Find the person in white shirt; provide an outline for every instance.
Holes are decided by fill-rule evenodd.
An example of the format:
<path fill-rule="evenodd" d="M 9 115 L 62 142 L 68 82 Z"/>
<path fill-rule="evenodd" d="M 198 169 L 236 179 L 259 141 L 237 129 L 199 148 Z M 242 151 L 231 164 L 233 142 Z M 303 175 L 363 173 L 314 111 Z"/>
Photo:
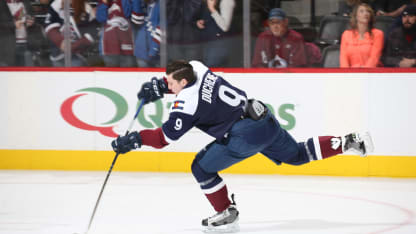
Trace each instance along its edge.
<path fill-rule="evenodd" d="M 206 4 L 203 8 L 200 17 L 196 22 L 197 27 L 200 29 L 201 35 L 201 40 L 204 41 L 202 49 L 202 59 L 208 67 L 217 67 L 222 66 L 227 63 L 228 55 L 231 44 L 229 37 L 234 10 L 236 4 L 234 0 L 206 0 Z"/>

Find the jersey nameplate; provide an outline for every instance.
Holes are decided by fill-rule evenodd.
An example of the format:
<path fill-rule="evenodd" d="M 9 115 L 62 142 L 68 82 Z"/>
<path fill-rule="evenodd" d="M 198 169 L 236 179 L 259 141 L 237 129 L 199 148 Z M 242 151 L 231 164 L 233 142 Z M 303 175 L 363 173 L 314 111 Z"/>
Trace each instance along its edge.
<path fill-rule="evenodd" d="M 212 100 L 212 96 L 213 88 L 218 77 L 211 73 L 208 73 L 205 79 L 204 80 L 202 90 L 202 100 L 203 100 L 211 104 Z"/>

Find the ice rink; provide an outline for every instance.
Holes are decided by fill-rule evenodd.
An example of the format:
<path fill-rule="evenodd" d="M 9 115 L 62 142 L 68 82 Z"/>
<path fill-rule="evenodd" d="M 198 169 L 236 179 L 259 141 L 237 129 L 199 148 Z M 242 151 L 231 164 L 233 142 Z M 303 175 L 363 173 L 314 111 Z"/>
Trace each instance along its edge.
<path fill-rule="evenodd" d="M 416 234 L 416 179 L 343 177 L 261 175 L 244 175 L 222 174 L 230 192 L 235 193 L 237 205 L 240 212 L 240 233 L 250 234 L 265 233 L 300 234 L 375 234 L 381 233 Z M 107 184 L 89 233 L 104 234 L 131 234 L 179 234 L 202 233 L 200 227 L 201 219 L 215 214 L 200 190 L 191 173 L 130 173 L 113 171 Z M 6 171 L 0 171 L 0 234 L 62 234 L 85 233 L 96 201 L 107 172 L 41 171 Z"/>

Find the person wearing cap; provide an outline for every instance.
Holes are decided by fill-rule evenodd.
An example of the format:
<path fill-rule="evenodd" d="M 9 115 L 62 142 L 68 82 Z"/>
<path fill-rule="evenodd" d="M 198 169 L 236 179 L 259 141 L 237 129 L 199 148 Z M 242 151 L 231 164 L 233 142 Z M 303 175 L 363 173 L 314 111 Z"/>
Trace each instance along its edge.
<path fill-rule="evenodd" d="M 261 33 L 257 38 L 252 65 L 254 67 L 280 68 L 289 67 L 302 67 L 307 65 L 307 59 L 304 39 L 302 35 L 288 27 L 289 22 L 285 12 L 279 8 L 273 8 L 269 13 L 268 21 L 269 29 Z"/>
<path fill-rule="evenodd" d="M 416 65 L 416 4 L 412 4 L 407 6 L 402 13 L 401 18 L 402 25 L 392 30 L 392 31 L 388 36 L 383 56 L 383 62 L 385 66 L 392 67 L 415 67 Z"/>
<path fill-rule="evenodd" d="M 340 53 L 340 67 L 353 68 L 365 67 L 365 68 L 381 66 L 380 60 L 384 44 L 384 34 L 381 30 L 374 28 L 375 18 L 374 12 L 368 4 L 362 3 L 353 9 L 350 21 L 350 29 L 344 31 L 341 38 Z"/>

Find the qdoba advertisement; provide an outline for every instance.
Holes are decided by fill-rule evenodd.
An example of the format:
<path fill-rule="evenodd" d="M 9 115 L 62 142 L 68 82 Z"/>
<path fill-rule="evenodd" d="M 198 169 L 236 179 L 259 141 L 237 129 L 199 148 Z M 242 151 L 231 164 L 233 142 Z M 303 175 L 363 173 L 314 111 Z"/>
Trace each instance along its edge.
<path fill-rule="evenodd" d="M 416 96 L 410 87 L 416 87 L 416 80 L 413 73 L 324 73 L 217 73 L 247 92 L 248 98 L 256 98 L 265 102 L 276 116 L 282 126 L 286 129 L 299 141 L 318 135 L 343 135 L 353 131 L 371 131 L 376 147 L 374 155 L 393 156 L 412 156 L 416 155 L 412 140 L 416 138 L 416 128 L 414 122 L 416 114 L 413 104 Z M 120 134 L 124 134 L 135 113 L 138 103 L 136 95 L 143 83 L 150 80 L 153 76 L 160 77 L 165 75 L 161 72 L 0 72 L 0 100 L 2 112 L 0 116 L 2 127 L 0 134 L 0 149 L 29 150 L 99 150 L 110 151 L 110 141 Z M 145 106 L 134 123 L 133 130 L 160 127 L 167 118 L 174 98 L 172 94 L 163 99 Z M 197 152 L 213 139 L 195 128 L 178 140 L 161 151 L 184 152 Z M 144 147 L 143 150 L 154 151 L 151 147 Z"/>

